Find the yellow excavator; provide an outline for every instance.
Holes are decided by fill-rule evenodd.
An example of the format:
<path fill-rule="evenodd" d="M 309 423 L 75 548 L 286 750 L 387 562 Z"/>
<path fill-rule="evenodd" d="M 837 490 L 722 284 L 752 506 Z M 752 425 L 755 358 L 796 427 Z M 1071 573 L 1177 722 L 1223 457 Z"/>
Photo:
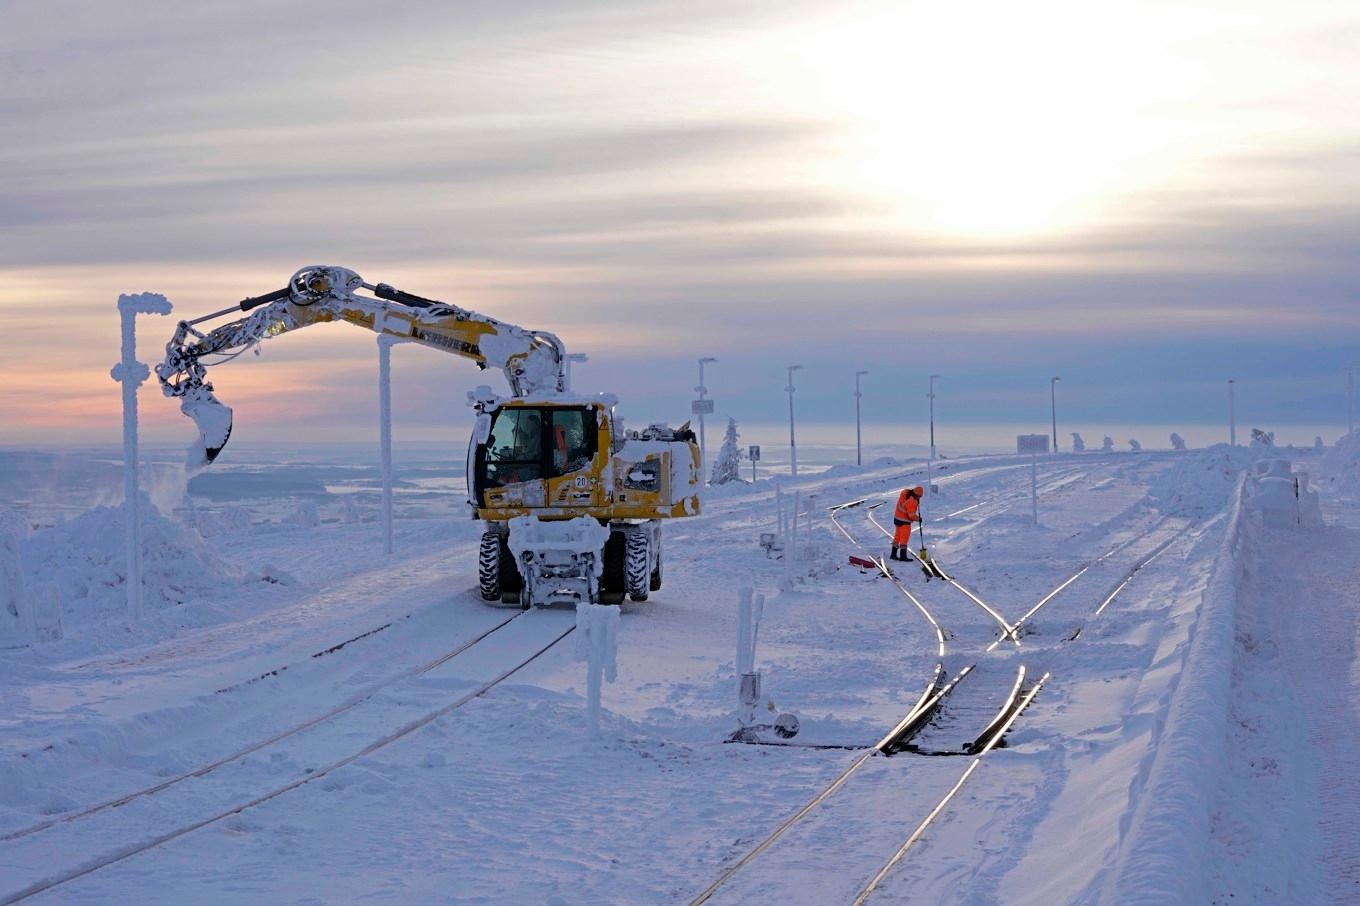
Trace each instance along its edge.
<path fill-rule="evenodd" d="M 318 323 L 345 322 L 473 360 L 479 368 L 500 367 L 512 393 L 504 399 L 484 385 L 467 395 L 476 417 L 467 455 L 468 506 L 472 517 L 485 523 L 479 551 L 479 588 L 484 600 L 525 607 L 569 603 L 621 603 L 625 596 L 641 602 L 662 583 L 661 520 L 699 514 L 702 462 L 689 423 L 677 429 L 655 423 L 642 430 L 625 430 L 613 395 L 578 396 L 571 392 L 567 357 L 562 342 L 552 334 L 507 324 L 458 306 L 413 295 L 383 283 L 369 284 L 349 268 L 317 265 L 299 269 L 284 288 L 179 325 L 155 371 L 166 396 L 179 399 L 182 412 L 193 419 L 200 432 L 204 465 L 216 459 L 231 434 L 232 410 L 217 400 L 206 370 L 249 351 L 265 339 Z M 197 326 L 240 312 L 248 315 L 209 329 Z"/>

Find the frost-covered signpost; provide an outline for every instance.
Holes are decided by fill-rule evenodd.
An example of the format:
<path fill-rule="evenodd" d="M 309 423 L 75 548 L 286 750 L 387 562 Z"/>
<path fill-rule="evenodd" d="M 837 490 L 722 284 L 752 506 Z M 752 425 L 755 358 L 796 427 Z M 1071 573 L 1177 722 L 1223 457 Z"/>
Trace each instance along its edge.
<path fill-rule="evenodd" d="M 135 319 L 138 314 L 169 315 L 173 307 L 164 295 L 155 293 L 121 294 L 117 302 L 121 323 L 121 361 L 114 365 L 110 372 L 112 379 L 122 384 L 124 457 L 124 474 L 128 608 L 128 622 L 135 624 L 141 619 L 141 545 L 140 541 L 138 424 L 137 393 L 139 388 L 151 375 L 147 365 L 136 360 Z"/>
<path fill-rule="evenodd" d="M 1034 524 L 1038 525 L 1037 508 L 1037 456 L 1049 453 L 1048 444 L 1049 437 L 1045 435 L 1030 434 L 1017 436 L 1017 452 L 1022 455 L 1028 453 L 1031 457 L 1032 516 Z"/>
<path fill-rule="evenodd" d="M 597 739 L 601 738 L 600 723 L 602 682 L 607 679 L 611 684 L 617 679 L 617 631 L 620 619 L 620 608 L 616 606 L 591 604 L 583 602 L 576 606 L 576 660 L 587 662 L 587 722 L 589 738 Z"/>

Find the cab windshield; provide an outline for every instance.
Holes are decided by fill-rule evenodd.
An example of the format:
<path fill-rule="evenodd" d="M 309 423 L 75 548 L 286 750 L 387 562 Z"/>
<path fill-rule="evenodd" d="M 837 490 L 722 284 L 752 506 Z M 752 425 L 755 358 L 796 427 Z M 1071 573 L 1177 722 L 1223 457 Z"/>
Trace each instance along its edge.
<path fill-rule="evenodd" d="M 559 476 L 582 470 L 588 466 L 595 452 L 594 412 L 587 408 L 564 408 L 506 407 L 495 413 L 483 455 L 486 487 L 495 487 Z"/>

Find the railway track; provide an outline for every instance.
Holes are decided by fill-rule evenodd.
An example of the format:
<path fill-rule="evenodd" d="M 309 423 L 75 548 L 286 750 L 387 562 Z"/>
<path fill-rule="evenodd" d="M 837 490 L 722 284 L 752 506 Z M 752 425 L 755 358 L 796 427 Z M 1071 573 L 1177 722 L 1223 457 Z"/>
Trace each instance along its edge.
<path fill-rule="evenodd" d="M 1001 746 L 1014 724 L 1054 675 L 1049 670 L 1035 671 L 1025 664 L 1011 665 L 1019 656 L 1019 637 L 1041 612 L 1084 576 L 1088 576 L 1122 552 L 1142 546 L 1132 564 L 1123 571 L 1076 631 L 1060 639 L 1063 643 L 1076 640 L 1088 621 L 1097 617 L 1152 563 L 1193 527 L 1194 521 L 1163 518 L 1148 528 L 1081 566 L 1046 594 L 1011 626 L 1001 617 L 997 622 L 1003 633 L 987 645 L 978 659 L 944 681 L 944 639 L 939 640 L 940 662 L 929 696 L 916 702 L 900 722 L 874 746 L 857 754 L 841 773 L 753 848 L 747 851 L 691 902 L 691 906 L 707 903 L 725 889 L 739 873 L 772 851 L 782 837 L 808 822 L 809 816 L 832 800 L 851 795 L 851 779 L 879 760 L 875 757 L 898 754 L 967 756 L 969 761 L 958 775 L 942 783 L 946 790 L 854 896 L 854 906 L 867 902 L 925 835 L 994 750 Z M 967 715 L 952 732 L 955 743 L 936 748 L 932 743 L 938 737 L 949 738 L 950 726 L 940 718 L 946 702 L 959 694 L 960 687 L 975 691 L 980 702 L 991 701 L 990 719 L 976 731 L 964 732 L 975 715 Z M 1016 644 L 1006 647 L 1005 661 L 993 674 L 1008 679 L 1002 696 L 991 695 L 996 683 L 976 682 L 988 670 L 983 659 L 1001 656 L 994 652 L 1008 640 Z M 862 553 L 866 548 L 838 517 L 865 504 L 863 499 L 832 508 L 832 524 Z M 868 557 L 924 614 L 930 611 L 894 576 L 881 557 Z M 879 790 L 863 809 L 845 806 L 843 822 L 864 821 L 862 814 L 882 798 Z M 928 759 L 920 763 L 953 764 L 953 759 Z M 818 856 L 826 852 L 829 845 L 818 838 Z M 868 520 L 883 530 L 869 509 Z M 941 727 L 941 733 L 927 732 L 932 726 Z M 970 709 L 982 714 L 982 705 Z M 837 836 L 823 830 L 822 837 Z"/>
<path fill-rule="evenodd" d="M 310 784 L 403 739 L 487 693 L 529 665 L 570 635 L 575 628 L 574 615 L 564 611 L 532 611 L 515 613 L 435 659 L 390 678 L 306 722 L 158 784 L 5 835 L 4 859 L 12 867 L 8 874 L 22 886 L 0 893 L 0 906 L 19 902 L 160 846 Z M 171 828 L 107 850 L 78 864 L 51 871 L 52 858 L 64 851 L 63 827 L 86 840 L 126 839 L 129 823 L 133 832 L 157 825 Z M 298 765 L 296 777 L 261 788 L 248 767 L 248 756 L 277 748 L 281 762 Z M 447 688 L 450 681 L 465 684 L 467 690 L 449 702 Z M 417 688 L 422 677 L 438 681 L 432 690 Z M 185 803 L 164 802 L 182 793 L 191 808 L 176 810 Z M 182 810 L 202 816 L 189 822 L 178 816 Z M 368 741 L 356 748 L 356 735 Z M 125 810 L 141 812 L 123 819 Z M 288 742 L 293 750 L 284 753 L 283 742 Z M 413 688 L 397 689 L 405 681 Z M 335 751 L 350 753 L 336 758 Z M 242 777 L 231 776 L 233 767 Z"/>

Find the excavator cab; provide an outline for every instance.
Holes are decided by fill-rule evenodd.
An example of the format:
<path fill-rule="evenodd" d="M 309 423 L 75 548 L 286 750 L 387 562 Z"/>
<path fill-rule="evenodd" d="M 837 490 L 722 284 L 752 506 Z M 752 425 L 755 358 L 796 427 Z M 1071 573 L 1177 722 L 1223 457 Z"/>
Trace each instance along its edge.
<path fill-rule="evenodd" d="M 506 519 L 522 510 L 558 507 L 575 509 L 605 505 L 601 475 L 609 451 L 609 437 L 601 405 L 590 405 L 516 401 L 503 404 L 493 412 L 486 441 L 476 446 L 473 463 L 473 499 L 486 511 L 501 511 Z"/>

